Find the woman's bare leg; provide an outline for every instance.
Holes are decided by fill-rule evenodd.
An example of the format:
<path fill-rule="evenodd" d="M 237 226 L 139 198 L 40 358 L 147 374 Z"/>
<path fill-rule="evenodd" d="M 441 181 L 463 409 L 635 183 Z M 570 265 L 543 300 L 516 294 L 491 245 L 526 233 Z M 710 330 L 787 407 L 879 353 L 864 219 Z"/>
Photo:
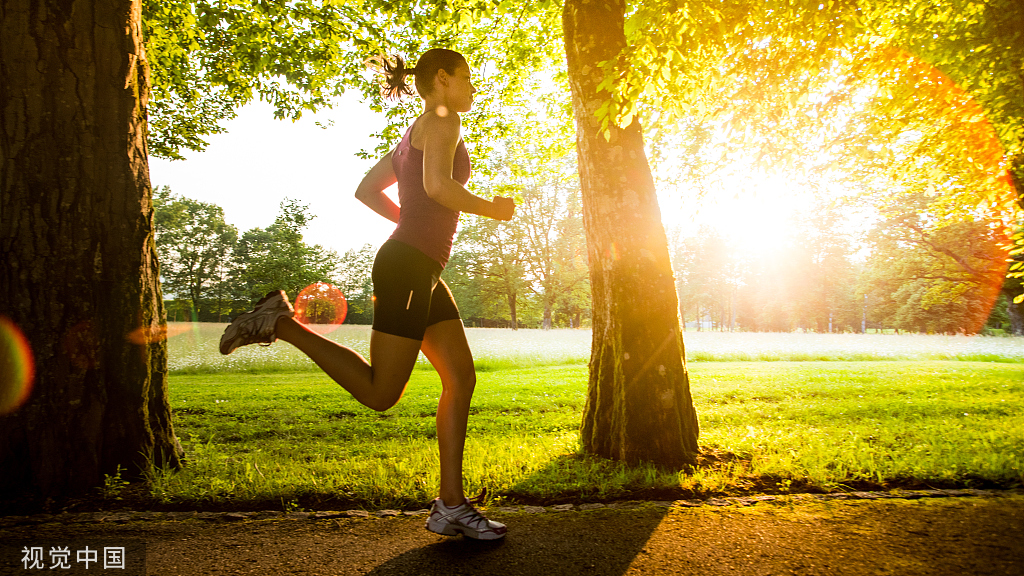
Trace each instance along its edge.
<path fill-rule="evenodd" d="M 421 349 L 439 374 L 442 384 L 442 391 L 436 416 L 440 461 L 440 497 L 447 506 L 459 506 L 465 499 L 462 474 L 463 454 L 467 430 L 470 405 L 476 382 L 476 375 L 472 357 L 461 319 L 440 322 L 427 328 Z"/>
<path fill-rule="evenodd" d="M 309 330 L 293 319 L 284 317 L 278 320 L 276 327 L 277 337 L 294 345 L 307 355 L 333 379 L 362 403 L 375 410 L 385 410 L 397 403 L 405 389 L 420 348 L 438 372 L 442 382 L 442 392 L 436 416 L 440 461 L 440 496 L 446 505 L 457 506 L 465 500 L 462 473 L 463 454 L 468 424 L 469 409 L 476 381 L 472 356 L 461 320 L 447 320 L 428 327 L 423 342 L 375 331 L 371 335 L 371 364 L 356 352 Z"/>
<path fill-rule="evenodd" d="M 395 405 L 403 394 L 419 353 L 421 341 L 376 331 L 371 331 L 370 362 L 351 349 L 313 332 L 292 318 L 282 317 L 276 323 L 276 337 L 292 344 L 309 357 L 330 377 L 361 403 L 374 410 L 383 411 Z"/>

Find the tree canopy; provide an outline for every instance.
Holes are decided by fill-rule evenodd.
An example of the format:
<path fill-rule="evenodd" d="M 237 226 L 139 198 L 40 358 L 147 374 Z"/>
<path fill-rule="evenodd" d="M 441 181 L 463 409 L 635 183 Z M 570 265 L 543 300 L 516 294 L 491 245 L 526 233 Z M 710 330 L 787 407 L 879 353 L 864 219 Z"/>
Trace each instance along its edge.
<path fill-rule="evenodd" d="M 1012 0 L 970 0 L 963 2 L 899 2 L 780 0 L 753 3 L 736 0 L 711 4 L 662 0 L 634 5 L 626 24 L 628 46 L 616 60 L 605 62 L 606 87 L 613 88 L 613 97 L 602 110 L 605 125 L 612 120 L 624 126 L 637 114 L 650 126 L 670 126 L 685 118 L 714 119 L 730 127 L 748 129 L 747 147 L 757 148 L 766 162 L 784 159 L 773 143 L 797 136 L 787 123 L 819 119 L 832 109 L 864 94 L 864 83 L 910 73 L 892 65 L 894 48 L 935 67 L 981 104 L 1009 158 L 1019 158 L 1024 151 L 1024 103 L 1019 96 L 1024 88 L 1021 70 L 1024 60 L 1024 7 Z M 897 98 L 883 90 L 889 111 L 929 106 L 930 90 L 915 98 Z M 918 77 L 910 88 L 922 89 L 935 78 Z M 827 96 L 814 101 L 814 94 Z"/>
<path fill-rule="evenodd" d="M 222 122 L 232 117 L 237 108 L 257 98 L 273 104 L 276 117 L 297 119 L 305 112 L 332 106 L 333 98 L 350 89 L 359 92 L 373 110 L 385 112 L 389 122 L 377 135 L 381 145 L 367 155 L 381 155 L 392 148 L 410 118 L 418 114 L 419 102 L 414 99 L 385 107 L 376 64 L 382 56 L 416 57 L 430 47 L 441 46 L 462 51 L 479 73 L 477 83 L 480 90 L 474 112 L 465 117 L 479 144 L 471 153 L 483 159 L 489 144 L 507 132 L 509 124 L 493 113 L 499 106 L 514 105 L 533 71 L 560 58 L 557 21 L 560 8 L 555 2 L 519 3 L 484 0 L 438 1 L 353 0 L 349 1 L 261 1 L 147 0 L 143 14 L 153 85 L 150 119 L 150 153 L 161 157 L 180 158 L 183 150 L 203 150 L 205 136 L 223 131 Z"/>
<path fill-rule="evenodd" d="M 1024 7 L 1013 0 L 968 0 L 952 3 L 845 0 L 773 0 L 755 3 L 733 0 L 713 4 L 660 0 L 626 5 L 626 45 L 618 57 L 602 63 L 610 98 L 598 111 L 600 122 L 627 125 L 635 116 L 644 122 L 652 146 L 659 149 L 681 130 L 687 130 L 684 146 L 725 132 L 735 144 L 722 155 L 746 155 L 766 170 L 799 166 L 815 176 L 864 180 L 865 168 L 914 178 L 913 187 L 936 186 L 953 161 L 964 164 L 953 172 L 983 172 L 993 183 L 985 198 L 944 193 L 939 199 L 963 213 L 985 200 L 1007 206 L 1014 188 L 996 182 L 1010 173 L 1018 194 L 1024 194 L 1024 38 Z M 277 117 L 291 118 L 332 104 L 332 98 L 347 90 L 357 90 L 372 109 L 385 112 L 389 122 L 377 135 L 380 145 L 364 155 L 379 155 L 392 147 L 419 106 L 416 99 L 385 106 L 372 64 L 387 53 L 414 56 L 431 46 L 446 46 L 465 52 L 479 73 L 480 97 L 466 124 L 474 136 L 473 161 L 485 159 L 525 113 L 520 95 L 536 87 L 535 71 L 542 70 L 564 89 L 564 64 L 560 44 L 559 4 L 551 1 L 524 3 L 478 0 L 242 2 L 179 0 L 144 3 L 144 23 L 153 81 L 150 115 L 150 153 L 175 159 L 186 149 L 202 150 L 204 136 L 222 130 L 221 122 L 255 97 L 274 104 Z M 809 156 L 810 146 L 823 152 Z"/>

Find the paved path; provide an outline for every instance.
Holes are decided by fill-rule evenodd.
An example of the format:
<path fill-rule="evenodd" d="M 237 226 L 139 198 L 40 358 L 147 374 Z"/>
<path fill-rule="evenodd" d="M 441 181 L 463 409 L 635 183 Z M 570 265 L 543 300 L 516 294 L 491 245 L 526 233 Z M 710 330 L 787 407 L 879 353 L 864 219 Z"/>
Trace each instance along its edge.
<path fill-rule="evenodd" d="M 741 575 L 796 574 L 901 575 L 1024 574 L 1024 495 L 1010 494 L 993 497 L 977 497 L 834 501 L 812 499 L 780 500 L 745 506 L 662 507 L 649 504 L 638 508 L 536 513 L 491 511 L 492 516 L 509 524 L 509 536 L 502 542 L 484 543 L 437 536 L 423 529 L 424 517 L 299 519 L 206 520 L 194 518 L 71 523 L 60 521 L 15 526 L 0 524 L 0 574 L 132 574 L 132 570 L 98 570 L 96 564 L 87 572 L 75 566 L 75 549 L 93 542 L 93 548 L 127 543 L 130 561 L 134 543 L 146 543 L 146 574 L 169 576 L 248 574 L 359 575 L 422 575 L 492 574 L 513 576 L 662 574 Z M 21 551 L 30 544 L 45 548 L 46 570 L 24 570 Z M 72 550 L 71 570 L 48 569 L 50 547 L 63 545 Z"/>

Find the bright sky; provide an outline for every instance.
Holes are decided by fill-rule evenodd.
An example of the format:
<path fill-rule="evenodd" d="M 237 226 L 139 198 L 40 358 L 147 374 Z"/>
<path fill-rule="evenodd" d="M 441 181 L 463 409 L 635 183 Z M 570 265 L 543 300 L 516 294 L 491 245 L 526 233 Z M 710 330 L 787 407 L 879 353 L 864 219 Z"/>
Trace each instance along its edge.
<path fill-rule="evenodd" d="M 384 117 L 373 112 L 355 96 L 346 95 L 334 109 L 307 115 L 297 122 L 274 120 L 271 105 L 256 103 L 240 109 L 238 117 L 226 123 L 227 133 L 211 136 L 205 152 L 186 152 L 184 161 L 172 161 L 150 158 L 150 173 L 153 187 L 168 185 L 176 195 L 216 204 L 224 209 L 226 221 L 238 228 L 240 234 L 254 227 L 265 227 L 273 223 L 282 200 L 288 196 L 308 205 L 315 217 L 303 237 L 309 244 L 319 244 L 342 253 L 367 243 L 380 246 L 395 226 L 371 211 L 354 198 L 355 187 L 374 162 L 355 157 L 357 150 L 373 148 L 373 140 L 368 136 L 385 126 Z M 325 129 L 316 126 L 317 121 L 324 124 L 333 119 L 335 124 Z"/>

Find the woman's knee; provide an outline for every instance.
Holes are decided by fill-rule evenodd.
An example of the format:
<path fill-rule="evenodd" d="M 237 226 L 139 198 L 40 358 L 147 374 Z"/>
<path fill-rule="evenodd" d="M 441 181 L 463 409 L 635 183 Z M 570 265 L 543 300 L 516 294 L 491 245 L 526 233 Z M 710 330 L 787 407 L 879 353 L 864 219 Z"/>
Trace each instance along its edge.
<path fill-rule="evenodd" d="M 446 392 L 460 398 L 467 400 L 471 398 L 474 392 L 477 380 L 475 370 L 470 369 L 458 371 L 452 374 L 450 378 L 442 380 L 444 388 Z"/>

